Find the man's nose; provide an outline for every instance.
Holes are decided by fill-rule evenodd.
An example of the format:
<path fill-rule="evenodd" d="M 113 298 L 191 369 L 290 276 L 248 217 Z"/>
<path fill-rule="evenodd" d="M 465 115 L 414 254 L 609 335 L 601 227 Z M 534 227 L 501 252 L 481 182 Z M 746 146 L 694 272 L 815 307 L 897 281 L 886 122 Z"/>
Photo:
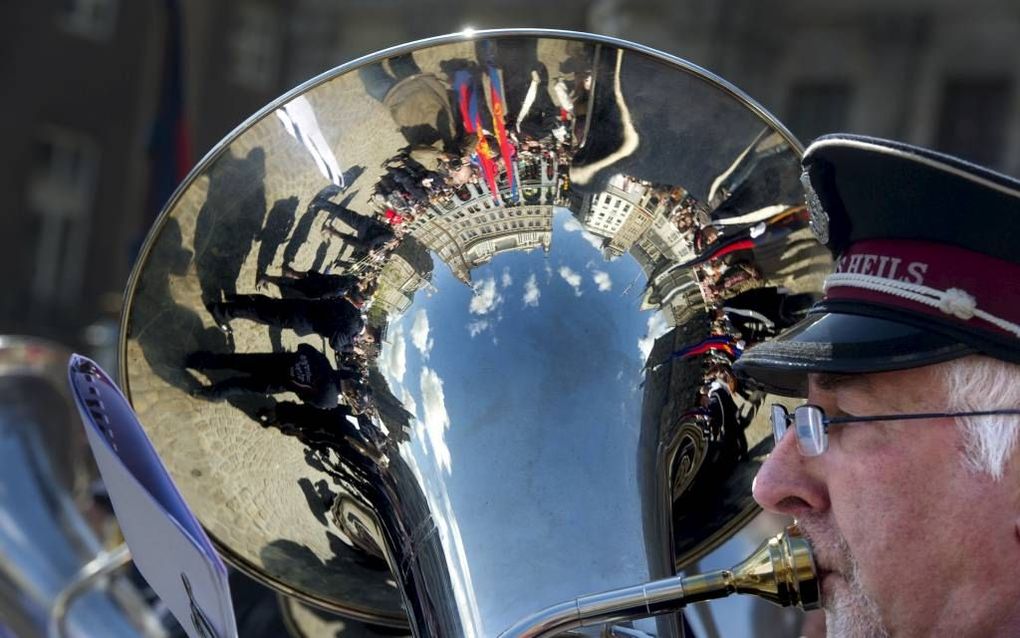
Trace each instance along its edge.
<path fill-rule="evenodd" d="M 795 517 L 805 513 L 815 513 L 827 510 L 830 505 L 826 486 L 815 470 L 822 457 L 807 458 L 800 454 L 796 434 L 792 429 L 787 431 L 763 464 L 754 480 L 752 489 L 754 499 L 767 511 Z"/>

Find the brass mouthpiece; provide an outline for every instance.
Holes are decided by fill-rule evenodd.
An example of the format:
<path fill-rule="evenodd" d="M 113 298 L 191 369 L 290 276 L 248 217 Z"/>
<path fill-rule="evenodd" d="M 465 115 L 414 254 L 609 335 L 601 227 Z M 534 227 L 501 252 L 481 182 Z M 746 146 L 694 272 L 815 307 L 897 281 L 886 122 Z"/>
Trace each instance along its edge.
<path fill-rule="evenodd" d="M 599 624 L 604 622 L 640 618 L 678 611 L 689 603 L 726 597 L 736 593 L 756 595 L 781 606 L 798 606 L 805 610 L 817 609 L 820 604 L 820 593 L 814 561 L 809 544 L 794 524 L 775 537 L 767 540 L 749 557 L 731 569 L 684 577 L 678 576 L 620 589 L 582 597 L 550 607 L 519 622 L 502 634 L 499 638 L 538 638 L 555 635 L 566 630 Z"/>
<path fill-rule="evenodd" d="M 766 599 L 781 606 L 798 606 L 806 610 L 819 608 L 820 595 L 811 547 L 794 524 L 780 534 L 763 542 L 751 556 L 729 570 L 723 570 L 685 577 L 681 581 L 683 588 L 684 603 L 727 597 L 733 593 L 752 594 Z"/>

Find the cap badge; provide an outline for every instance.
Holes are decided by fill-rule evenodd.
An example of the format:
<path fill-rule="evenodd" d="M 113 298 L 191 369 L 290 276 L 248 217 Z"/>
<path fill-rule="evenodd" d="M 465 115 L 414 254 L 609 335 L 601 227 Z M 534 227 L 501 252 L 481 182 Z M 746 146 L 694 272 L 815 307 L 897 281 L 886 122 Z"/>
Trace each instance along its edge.
<path fill-rule="evenodd" d="M 829 218 L 821 203 L 820 199 L 814 189 L 807 171 L 803 171 L 801 175 L 800 179 L 805 191 L 805 198 L 809 213 L 809 226 L 818 240 L 823 244 L 827 244 L 829 240 Z"/>

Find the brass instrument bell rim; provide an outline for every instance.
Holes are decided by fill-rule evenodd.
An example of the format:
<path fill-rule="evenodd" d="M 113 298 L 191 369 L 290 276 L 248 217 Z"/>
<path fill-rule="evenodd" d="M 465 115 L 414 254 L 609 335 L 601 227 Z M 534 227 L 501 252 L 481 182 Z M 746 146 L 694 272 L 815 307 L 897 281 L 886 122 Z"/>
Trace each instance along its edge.
<path fill-rule="evenodd" d="M 327 71 L 293 88 L 271 102 L 246 119 L 211 148 L 193 167 L 171 195 L 148 232 L 126 283 L 119 327 L 118 349 L 118 381 L 127 399 L 133 404 L 133 399 L 127 362 L 132 312 L 137 289 L 158 240 L 182 197 L 242 135 L 283 105 L 321 85 L 365 66 L 394 56 L 438 46 L 465 42 L 483 38 L 536 38 L 568 40 L 608 46 L 643 55 L 696 78 L 735 100 L 782 137 L 798 158 L 803 154 L 803 146 L 789 130 L 761 105 L 741 90 L 716 74 L 681 58 L 640 44 L 608 36 L 566 30 L 527 28 L 515 28 L 458 32 L 409 42 L 366 55 Z M 406 616 L 383 613 L 378 610 L 340 604 L 307 594 L 265 573 L 225 545 L 203 524 L 215 547 L 229 564 L 261 584 L 307 604 L 357 620 L 398 628 L 408 628 Z M 753 505 L 713 534 L 696 552 L 685 555 L 682 562 L 691 562 L 715 549 L 756 514 L 759 508 Z"/>

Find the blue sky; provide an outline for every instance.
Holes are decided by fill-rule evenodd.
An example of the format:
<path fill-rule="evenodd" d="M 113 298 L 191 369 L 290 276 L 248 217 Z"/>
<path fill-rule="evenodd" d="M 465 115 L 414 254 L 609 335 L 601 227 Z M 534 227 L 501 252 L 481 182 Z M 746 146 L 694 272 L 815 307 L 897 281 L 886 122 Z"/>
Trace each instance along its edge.
<path fill-rule="evenodd" d="M 580 533 L 593 527 L 579 518 L 605 516 L 605 507 L 616 508 L 602 538 L 562 548 L 545 568 L 564 577 L 537 579 L 553 603 L 579 562 L 602 562 L 605 573 L 627 573 L 644 560 L 619 548 L 643 546 L 633 538 L 642 533 L 637 493 L 610 504 L 606 496 L 636 489 L 637 445 L 643 359 L 639 344 L 655 321 L 639 308 L 645 277 L 629 254 L 607 263 L 568 211 L 556 210 L 551 251 L 507 252 L 471 272 L 475 291 L 453 277 L 446 264 L 436 263 L 433 293 L 418 291 L 411 309 L 391 325 L 378 363 L 392 390 L 416 416 L 411 442 L 404 444 L 400 455 L 416 470 L 434 512 L 447 512 L 441 533 L 450 555 L 464 558 L 461 565 L 448 565 L 464 597 L 501 588 L 477 587 L 477 580 L 509 575 L 525 566 L 514 563 L 532 546 L 555 538 L 570 539 L 571 525 Z M 507 544 L 505 552 L 492 554 L 482 547 L 496 541 Z M 490 602 L 477 600 L 466 607 L 490 608 Z M 591 552 L 592 543 L 608 551 Z"/>

